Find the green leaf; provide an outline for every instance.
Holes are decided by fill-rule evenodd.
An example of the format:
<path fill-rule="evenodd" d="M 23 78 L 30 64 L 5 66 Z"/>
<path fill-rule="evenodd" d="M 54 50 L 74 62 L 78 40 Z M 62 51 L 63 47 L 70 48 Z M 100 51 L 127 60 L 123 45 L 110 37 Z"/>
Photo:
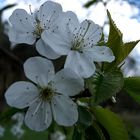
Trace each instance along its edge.
<path fill-rule="evenodd" d="M 92 77 L 86 81 L 87 86 L 89 89 L 89 90 L 93 96 L 93 102 L 96 104 L 98 104 L 107 99 L 108 99 L 114 95 L 118 92 L 120 91 L 123 86 L 123 76 L 121 72 L 119 71 L 111 71 L 113 72 L 108 72 L 101 74 L 97 74 L 96 76 Z"/>
<path fill-rule="evenodd" d="M 76 127 L 74 129 L 72 140 L 82 140 L 83 138 L 83 133 L 78 131 Z"/>
<path fill-rule="evenodd" d="M 124 85 L 123 89 L 138 103 L 140 103 L 140 77 L 132 77 L 128 78 L 125 78 L 124 81 Z"/>
<path fill-rule="evenodd" d="M 80 106 L 78 106 L 79 118 L 77 124 L 74 129 L 72 140 L 85 140 L 84 137 L 85 133 L 85 129 L 91 125 L 93 121 L 93 116 L 92 118 L 93 115 L 88 111 L 86 107 Z"/>
<path fill-rule="evenodd" d="M 105 68 L 108 69 L 109 69 L 115 66 L 116 67 L 125 59 L 137 44 L 139 41 L 140 40 L 125 43 L 124 44 L 122 38 L 123 36 L 121 32 L 117 27 L 112 18 L 111 15 L 107 9 L 107 16 L 108 14 L 110 28 L 109 35 L 107 43 L 107 46 L 111 48 L 115 56 L 115 59 L 112 63 L 108 64 L 107 62 Z"/>
<path fill-rule="evenodd" d="M 133 134 L 131 135 L 137 139 L 135 140 L 140 140 L 140 128 L 136 128 L 131 132 Z"/>
<path fill-rule="evenodd" d="M 85 134 L 85 140 L 105 140 L 104 134 L 103 133 L 98 124 L 94 121 L 92 126 L 90 126 L 86 129 Z"/>
<path fill-rule="evenodd" d="M 108 40 L 107 42 L 107 46 L 109 46 L 112 50 L 115 56 L 116 59 L 119 55 L 120 51 L 120 49 L 121 47 L 123 42 L 122 41 L 122 36 L 123 36 L 121 32 L 117 27 L 112 18 L 111 15 L 107 9 L 107 16 L 108 14 L 110 28 Z"/>
<path fill-rule="evenodd" d="M 123 44 L 120 49 L 120 56 L 119 54 L 116 60 L 116 63 L 117 65 L 121 63 L 129 54 L 134 48 L 137 44 L 139 41 L 138 39 L 137 41 L 129 42 Z"/>
<path fill-rule="evenodd" d="M 78 107 L 79 116 L 78 123 L 82 128 L 83 129 L 84 129 L 90 125 L 91 125 L 93 120 L 92 115 L 85 107 L 79 106 Z"/>
<path fill-rule="evenodd" d="M 129 140 L 127 131 L 126 130 L 125 126 L 123 122 L 119 116 L 107 109 L 105 109 L 100 107 L 96 107 L 92 109 L 93 112 L 95 116 L 97 121 L 106 129 L 110 137 L 110 140 Z"/>

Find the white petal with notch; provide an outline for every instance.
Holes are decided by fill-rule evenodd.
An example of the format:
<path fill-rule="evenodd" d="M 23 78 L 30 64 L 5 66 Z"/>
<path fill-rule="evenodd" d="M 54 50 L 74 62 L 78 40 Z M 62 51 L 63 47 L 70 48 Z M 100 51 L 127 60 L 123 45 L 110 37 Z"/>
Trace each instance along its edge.
<path fill-rule="evenodd" d="M 45 59 L 47 58 L 40 57 L 36 56 L 38 57 L 32 57 L 26 60 L 26 62 L 24 64 L 24 70 L 26 77 L 33 81 L 34 82 L 42 87 L 46 86 L 48 83 L 52 78 L 54 74 L 54 68 L 53 63 L 49 60 Z"/>

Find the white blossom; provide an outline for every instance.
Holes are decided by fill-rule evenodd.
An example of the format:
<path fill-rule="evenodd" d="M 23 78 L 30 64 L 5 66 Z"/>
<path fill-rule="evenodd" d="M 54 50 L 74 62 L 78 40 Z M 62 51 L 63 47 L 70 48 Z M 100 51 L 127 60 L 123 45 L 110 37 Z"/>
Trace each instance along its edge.
<path fill-rule="evenodd" d="M 67 55 L 67 56 L 64 68 L 69 68 L 71 69 L 81 76 L 81 77 L 86 78 L 90 77 L 95 71 L 96 70 L 95 65 L 93 62 L 112 62 L 115 58 L 110 48 L 105 46 L 99 46 L 98 43 L 100 40 L 102 36 L 102 31 L 101 27 L 90 20 L 85 20 L 81 23 L 80 24 L 77 18 L 77 17 L 74 13 L 69 11 L 65 13 L 58 27 L 58 28 L 59 29 L 54 32 L 49 33 L 44 31 L 42 35 L 42 38 L 44 41 L 46 43 L 57 53 L 61 55 Z"/>
<path fill-rule="evenodd" d="M 0 125 L 0 137 L 3 137 L 4 136 L 5 128 L 4 127 Z"/>
<path fill-rule="evenodd" d="M 19 126 L 22 126 L 23 124 L 24 118 L 24 114 L 22 113 L 17 113 L 12 116 L 12 120 L 16 121 Z"/>
<path fill-rule="evenodd" d="M 52 62 L 44 58 L 38 57 L 33 57 L 31 58 L 30 58 L 25 62 L 24 67 L 25 75 L 34 83 L 22 81 L 18 82 L 17 82 L 11 85 L 6 92 L 5 96 L 7 102 L 10 106 L 22 109 L 23 108 L 29 107 L 27 112 L 25 116 L 25 122 L 27 126 L 33 130 L 40 131 L 42 131 L 49 127 L 52 121 L 52 117 L 59 125 L 68 126 L 72 126 L 77 121 L 78 117 L 77 105 L 75 104 L 69 96 L 74 96 L 79 93 L 83 89 L 84 83 L 83 79 L 79 77 L 79 76 L 69 69 L 63 69 L 55 74 L 54 73 L 54 68 Z"/>
<path fill-rule="evenodd" d="M 54 31 L 57 27 L 56 23 L 59 22 L 59 19 L 62 13 L 62 8 L 60 4 L 50 1 L 48 1 L 46 2 L 40 6 L 40 9 L 34 13 L 29 14 L 23 9 L 16 9 L 12 14 L 9 19 L 9 20 L 12 25 L 12 27 L 11 27 L 8 35 L 11 42 L 20 43 L 24 43 L 32 45 L 33 44 L 37 41 L 36 46 L 37 51 L 42 55 L 44 55 L 51 59 L 54 59 L 59 57 L 59 55 L 52 50 L 46 43 L 45 45 L 43 41 L 41 38 L 41 34 L 45 31 L 49 32 L 50 31 Z"/>
<path fill-rule="evenodd" d="M 13 115 L 11 119 L 17 122 L 11 127 L 11 133 L 18 138 L 21 138 L 24 134 L 25 132 L 23 128 L 22 129 L 24 118 L 24 114 L 22 113 L 17 113 Z"/>
<path fill-rule="evenodd" d="M 16 124 L 14 124 L 11 129 L 11 133 L 18 138 L 20 138 L 24 135 L 25 131 L 24 130 L 20 125 Z"/>
<path fill-rule="evenodd" d="M 62 133 L 59 131 L 54 132 L 56 133 L 51 134 L 51 138 L 49 139 L 54 140 L 66 140 L 66 136 Z"/>

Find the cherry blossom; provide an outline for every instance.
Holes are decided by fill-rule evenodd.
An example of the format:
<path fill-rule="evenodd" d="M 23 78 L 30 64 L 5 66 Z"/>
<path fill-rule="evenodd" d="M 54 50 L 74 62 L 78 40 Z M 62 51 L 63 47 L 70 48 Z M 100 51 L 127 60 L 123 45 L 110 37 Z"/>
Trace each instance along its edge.
<path fill-rule="evenodd" d="M 44 31 L 48 31 L 47 32 L 55 30 L 57 28 L 57 24 L 55 23 L 59 22 L 59 17 L 60 19 L 62 13 L 62 8 L 60 4 L 50 1 L 48 1 L 41 5 L 39 10 L 33 13 L 29 14 L 23 9 L 16 9 L 12 14 L 9 19 L 10 22 L 12 26 L 11 27 L 8 35 L 11 42 L 20 43 L 24 43 L 32 45 L 33 44 L 36 42 L 36 48 L 38 52 L 42 55 L 44 55 L 51 59 L 54 59 L 59 57 L 59 55 L 54 52 L 46 43 L 45 45 L 42 39 L 41 40 L 41 35 Z"/>
<path fill-rule="evenodd" d="M 112 62 L 115 58 L 110 48 L 105 46 L 99 46 L 99 42 L 101 39 L 102 35 L 102 31 L 101 27 L 90 20 L 84 20 L 83 22 L 79 23 L 77 17 L 74 13 L 69 11 L 64 14 L 62 20 L 59 25 L 57 30 L 54 32 L 49 33 L 45 31 L 43 32 L 42 37 L 43 41 L 49 45 L 55 52 L 61 55 L 67 55 L 66 61 L 64 66 L 65 68 L 69 68 L 71 69 L 82 77 L 87 78 L 94 74 L 96 69 L 94 62 Z"/>
<path fill-rule="evenodd" d="M 7 103 L 11 106 L 14 107 L 21 109 L 28 107 L 29 107 L 27 112 L 25 116 L 25 122 L 27 126 L 33 130 L 38 131 L 42 131 L 49 127 L 52 121 L 52 117 L 59 125 L 67 126 L 71 126 L 76 123 L 78 119 L 78 115 L 77 106 L 70 97 L 77 95 L 81 91 L 82 91 L 84 86 L 84 82 L 82 78 L 69 69 L 63 69 L 55 74 L 54 73 L 54 69 L 53 65 L 51 61 L 41 57 L 31 57 L 25 62 L 24 67 L 25 74 L 33 83 L 25 81 L 20 81 L 13 84 L 8 88 L 5 95 Z"/>

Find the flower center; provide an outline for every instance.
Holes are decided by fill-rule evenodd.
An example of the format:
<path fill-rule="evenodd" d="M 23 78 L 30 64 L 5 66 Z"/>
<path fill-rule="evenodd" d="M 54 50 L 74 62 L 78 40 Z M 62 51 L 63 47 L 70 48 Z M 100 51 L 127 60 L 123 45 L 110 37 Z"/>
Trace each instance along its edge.
<path fill-rule="evenodd" d="M 40 21 L 36 18 L 34 18 L 34 15 L 31 8 L 31 5 L 29 5 L 30 14 L 33 16 L 35 27 L 35 31 L 32 33 L 38 38 L 42 37 L 41 36 L 41 32 L 42 33 L 44 29 L 43 30 L 40 24 Z"/>
<path fill-rule="evenodd" d="M 54 94 L 54 91 L 51 89 L 53 88 L 47 87 L 43 89 L 42 89 L 40 93 L 40 97 L 41 99 L 47 101 L 45 100 L 50 101 L 51 100 Z"/>
<path fill-rule="evenodd" d="M 38 37 L 36 38 L 40 38 L 42 33 L 44 30 L 41 26 L 40 23 L 40 21 L 36 19 L 35 31 L 32 33 Z"/>
<path fill-rule="evenodd" d="M 85 44 L 85 40 L 86 38 L 85 37 L 89 29 L 91 23 L 87 20 L 85 21 L 85 25 L 83 24 L 77 31 L 77 29 L 76 27 L 74 32 L 76 32 L 72 35 L 74 35 L 73 43 L 72 41 L 72 46 L 71 50 L 74 50 L 82 52 L 81 51 L 82 47 L 83 47 L 87 46 Z"/>

